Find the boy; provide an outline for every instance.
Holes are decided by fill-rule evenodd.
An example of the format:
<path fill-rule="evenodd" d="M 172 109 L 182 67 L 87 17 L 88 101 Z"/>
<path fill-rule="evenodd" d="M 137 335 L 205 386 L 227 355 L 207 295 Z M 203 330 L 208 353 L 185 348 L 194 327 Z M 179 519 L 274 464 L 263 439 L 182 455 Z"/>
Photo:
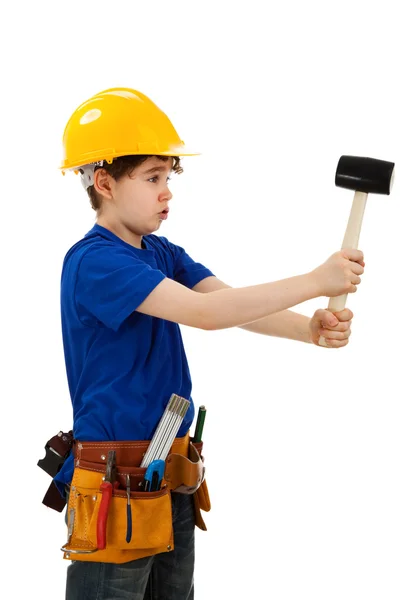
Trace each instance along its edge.
<path fill-rule="evenodd" d="M 191 381 L 178 324 L 210 330 L 239 326 L 254 332 L 317 344 L 321 335 L 333 349 L 348 344 L 352 313 L 347 309 L 335 315 L 325 310 L 318 310 L 311 319 L 286 310 L 304 301 L 321 296 L 331 297 L 355 292 L 364 269 L 363 254 L 357 250 L 339 251 L 310 273 L 275 282 L 234 289 L 216 278 L 210 270 L 190 258 L 184 249 L 155 234 L 167 218 L 172 195 L 168 187 L 170 172 L 181 173 L 180 157 L 190 155 L 168 118 L 148 97 L 134 90 L 122 88 L 101 92 L 77 108 L 65 128 L 63 170 L 79 172 L 97 217 L 95 227 L 69 250 L 64 261 L 61 285 L 61 311 L 66 368 L 73 407 L 73 432 L 78 447 L 112 448 L 112 441 L 125 443 L 130 448 L 150 440 L 172 392 L 191 400 Z M 101 469 L 70 456 L 54 480 L 61 494 L 68 488 L 73 498 L 68 507 L 69 534 L 74 536 L 77 528 L 84 527 L 84 553 L 67 552 L 66 557 L 72 559 L 67 575 L 67 600 L 129 598 L 137 600 L 144 598 L 188 600 L 194 597 L 194 526 L 198 523 L 193 495 L 169 491 L 173 524 L 173 546 L 131 550 L 123 539 L 115 546 L 94 552 L 90 532 L 96 511 L 91 502 L 97 501 L 97 492 L 91 492 L 93 477 L 100 477 Z M 175 452 L 184 455 L 188 433 L 194 414 L 192 401 L 174 443 Z M 131 504 L 138 507 L 144 492 L 137 492 Z M 141 522 L 152 521 L 145 516 L 134 525 L 140 537 Z M 109 528 L 123 516 L 114 515 L 111 509 Z M 131 507 L 130 490 L 121 492 Z M 148 510 L 157 497 L 142 503 Z M 152 515 L 160 514 L 162 497 Z M 131 475 L 139 464 L 129 464 Z M 113 492 L 113 502 L 117 504 L 118 490 Z"/>

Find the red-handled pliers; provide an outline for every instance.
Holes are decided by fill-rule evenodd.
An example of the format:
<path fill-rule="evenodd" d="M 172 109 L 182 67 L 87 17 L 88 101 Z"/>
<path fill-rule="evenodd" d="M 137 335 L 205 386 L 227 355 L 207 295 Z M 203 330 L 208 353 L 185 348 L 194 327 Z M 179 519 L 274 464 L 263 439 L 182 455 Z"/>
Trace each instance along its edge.
<path fill-rule="evenodd" d="M 116 452 L 113 450 L 108 452 L 106 472 L 105 478 L 100 487 L 100 490 L 102 494 L 101 502 L 98 515 L 97 524 L 97 546 L 100 551 L 106 548 L 106 534 L 108 513 L 113 491 L 116 472 L 115 459 L 116 461 Z"/>

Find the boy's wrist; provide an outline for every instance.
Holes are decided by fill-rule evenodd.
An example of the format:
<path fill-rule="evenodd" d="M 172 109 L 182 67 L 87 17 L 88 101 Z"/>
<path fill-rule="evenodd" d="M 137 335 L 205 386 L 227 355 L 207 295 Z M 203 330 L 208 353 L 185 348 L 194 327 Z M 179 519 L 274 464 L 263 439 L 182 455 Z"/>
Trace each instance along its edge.
<path fill-rule="evenodd" d="M 308 293 L 309 299 L 313 299 L 324 295 L 319 282 L 318 277 L 314 270 L 310 272 L 303 275 L 306 288 Z"/>

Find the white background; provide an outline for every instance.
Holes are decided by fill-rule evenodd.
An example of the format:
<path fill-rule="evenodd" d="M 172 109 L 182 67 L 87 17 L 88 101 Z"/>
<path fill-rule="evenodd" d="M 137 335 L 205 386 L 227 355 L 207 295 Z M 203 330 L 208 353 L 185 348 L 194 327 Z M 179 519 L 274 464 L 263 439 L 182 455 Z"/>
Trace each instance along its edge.
<path fill-rule="evenodd" d="M 51 479 L 35 465 L 44 455 L 44 443 L 54 434 L 73 425 L 64 365 L 59 312 L 59 279 L 63 257 L 70 246 L 90 229 L 95 218 L 77 176 L 60 176 L 61 137 L 72 110 L 93 94 L 113 86 L 133 87 L 145 93 L 168 114 L 185 143 L 201 150 L 202 156 L 184 159 L 185 174 L 174 181 L 170 216 L 160 232 L 233 286 L 257 284 L 307 272 L 340 248 L 353 194 L 334 185 L 335 169 L 341 154 L 365 155 L 400 163 L 399 126 L 399 37 L 393 2 L 346 1 L 216 2 L 130 2 L 15 3 L 2 14 L 1 198 L 2 202 L 2 408 L 1 537 L 3 584 L 12 586 L 6 598 L 35 597 L 63 600 L 67 564 L 58 548 L 67 540 L 63 517 L 40 503 Z M 272 600 L 399 600 L 400 527 L 398 345 L 398 237 L 400 183 L 390 195 L 369 197 L 360 242 L 367 263 L 359 292 L 347 301 L 354 314 L 352 342 L 343 350 L 329 350 L 235 330 L 208 332 L 182 328 L 192 373 L 194 402 L 208 407 L 204 436 L 212 510 L 206 517 L 209 532 L 197 534 L 196 599 L 265 598 Z M 297 307 L 298 312 L 310 315 L 328 302 L 324 297 Z"/>

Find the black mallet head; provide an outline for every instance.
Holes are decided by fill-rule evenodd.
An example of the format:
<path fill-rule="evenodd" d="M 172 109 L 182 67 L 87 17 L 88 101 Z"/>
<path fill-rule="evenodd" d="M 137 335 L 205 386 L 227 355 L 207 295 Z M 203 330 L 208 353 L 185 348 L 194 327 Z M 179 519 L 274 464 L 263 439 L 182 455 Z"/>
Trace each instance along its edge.
<path fill-rule="evenodd" d="M 344 155 L 339 160 L 335 177 L 335 185 L 344 188 L 366 193 L 383 194 L 389 195 L 392 187 L 394 176 L 394 163 L 373 158 Z"/>

